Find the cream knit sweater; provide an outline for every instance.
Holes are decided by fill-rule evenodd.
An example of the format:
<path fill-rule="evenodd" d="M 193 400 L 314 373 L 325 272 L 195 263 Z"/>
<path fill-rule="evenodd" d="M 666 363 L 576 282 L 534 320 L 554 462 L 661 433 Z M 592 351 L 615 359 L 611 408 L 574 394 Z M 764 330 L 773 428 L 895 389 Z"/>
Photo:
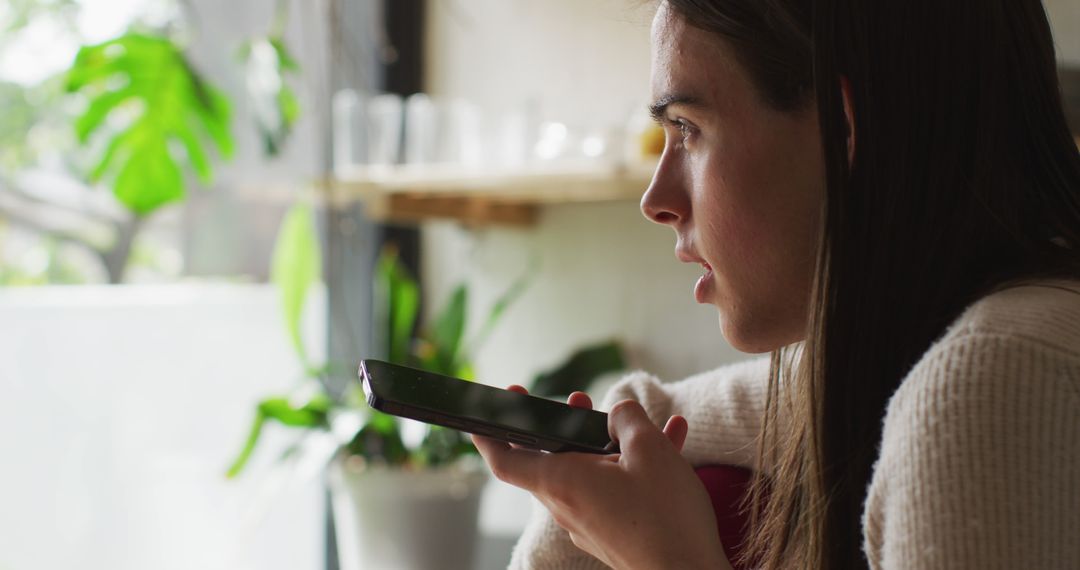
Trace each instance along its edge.
<path fill-rule="evenodd" d="M 1080 569 L 1080 283 L 1060 281 L 1020 286 L 990 295 L 967 309 L 909 372 L 887 407 L 880 450 L 863 512 L 864 551 L 873 569 Z M 604 410 L 621 399 L 639 400 L 659 426 L 672 414 L 684 414 L 691 428 L 682 454 L 694 465 L 723 464 L 755 466 L 758 429 L 763 410 L 768 359 L 757 359 L 708 372 L 671 384 L 639 372 L 626 377 L 607 394 Z M 539 503 L 534 503 L 534 515 L 514 551 L 511 569 L 602 569 L 605 565 L 576 548 Z"/>

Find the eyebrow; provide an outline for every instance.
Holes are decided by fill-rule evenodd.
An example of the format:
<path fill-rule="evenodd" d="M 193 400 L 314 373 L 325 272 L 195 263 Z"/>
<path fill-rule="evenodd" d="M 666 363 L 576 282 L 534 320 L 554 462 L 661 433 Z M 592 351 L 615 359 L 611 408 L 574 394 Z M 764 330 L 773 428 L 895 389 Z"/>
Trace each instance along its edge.
<path fill-rule="evenodd" d="M 673 105 L 685 105 L 697 107 L 703 107 L 703 102 L 698 98 L 690 95 L 680 94 L 670 94 L 662 97 L 648 107 L 649 114 L 655 121 L 660 122 L 664 119 L 667 109 Z"/>

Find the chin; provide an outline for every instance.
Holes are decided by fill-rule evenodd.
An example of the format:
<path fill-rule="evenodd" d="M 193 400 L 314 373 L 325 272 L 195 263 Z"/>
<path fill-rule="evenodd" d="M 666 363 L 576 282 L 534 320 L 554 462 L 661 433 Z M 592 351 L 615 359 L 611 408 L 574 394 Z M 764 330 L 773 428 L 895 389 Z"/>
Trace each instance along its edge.
<path fill-rule="evenodd" d="M 774 351 L 799 340 L 774 327 L 764 326 L 750 326 L 746 319 L 726 318 L 723 312 L 719 312 L 719 324 L 721 332 L 729 344 L 738 351 L 749 354 L 761 354 Z"/>

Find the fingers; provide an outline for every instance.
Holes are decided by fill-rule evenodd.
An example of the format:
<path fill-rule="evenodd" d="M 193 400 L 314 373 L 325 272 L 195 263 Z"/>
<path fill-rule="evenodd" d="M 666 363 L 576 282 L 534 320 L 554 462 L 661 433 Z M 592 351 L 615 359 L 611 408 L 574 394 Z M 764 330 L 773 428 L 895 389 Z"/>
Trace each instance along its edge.
<path fill-rule="evenodd" d="M 626 400 L 616 404 L 609 414 L 609 432 L 612 438 L 619 443 L 624 457 L 638 455 L 634 451 L 647 455 L 658 450 L 667 443 L 673 445 L 676 451 L 681 451 L 688 432 L 688 424 L 683 416 L 672 416 L 662 431 L 653 423 L 639 402 Z"/>
<path fill-rule="evenodd" d="M 618 443 L 621 453 L 621 460 L 632 462 L 636 457 L 650 455 L 644 446 L 655 447 L 655 440 L 662 435 L 657 428 L 651 421 L 642 407 L 637 401 L 625 400 L 614 405 L 608 415 L 608 424 L 609 434 L 612 440 Z"/>
<path fill-rule="evenodd" d="M 528 390 L 521 385 L 511 384 L 506 389 L 510 391 L 528 395 Z M 522 448 L 522 446 L 517 445 L 513 444 L 509 444 L 514 448 Z"/>
<path fill-rule="evenodd" d="M 593 409 L 593 403 L 590 397 L 586 393 L 579 391 L 575 391 L 569 395 L 567 402 L 568 405 L 572 407 L 588 409 Z M 506 390 L 524 394 L 530 394 L 524 386 L 513 384 L 507 387 Z"/>
<path fill-rule="evenodd" d="M 495 476 L 505 482 L 529 490 L 534 490 L 538 482 L 538 474 L 540 467 L 538 460 L 543 456 L 539 451 L 516 447 L 498 440 L 473 434 L 472 439 L 475 446 Z"/>
<path fill-rule="evenodd" d="M 593 409 L 593 403 L 591 399 L 586 393 L 579 391 L 575 391 L 569 395 L 567 402 L 568 405 L 572 407 L 588 409 Z M 507 387 L 506 390 L 524 394 L 530 394 L 524 386 L 513 384 Z"/>
<path fill-rule="evenodd" d="M 568 396 L 567 404 L 572 407 L 588 409 L 593 409 L 593 404 L 591 399 L 585 392 L 575 391 Z"/>
<path fill-rule="evenodd" d="M 470 434 L 470 437 L 475 447 L 477 447 L 478 451 L 484 446 L 501 444 L 503 442 L 499 442 L 486 437 L 474 434 Z"/>
<path fill-rule="evenodd" d="M 652 431 L 656 431 L 656 426 L 652 424 L 641 404 L 632 400 L 624 400 L 615 404 L 609 413 L 609 431 L 612 438 L 622 442 L 637 434 Z"/>
<path fill-rule="evenodd" d="M 688 434 L 688 422 L 683 416 L 676 415 L 669 418 L 663 430 L 664 433 L 675 447 L 675 449 L 681 452 Z"/>

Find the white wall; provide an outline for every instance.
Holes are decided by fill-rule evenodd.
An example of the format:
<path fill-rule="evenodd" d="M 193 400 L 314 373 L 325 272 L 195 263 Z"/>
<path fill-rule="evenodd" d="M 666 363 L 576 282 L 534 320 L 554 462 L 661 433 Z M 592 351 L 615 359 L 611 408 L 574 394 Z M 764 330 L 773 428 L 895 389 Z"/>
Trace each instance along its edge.
<path fill-rule="evenodd" d="M 324 489 L 318 470 L 304 478 L 270 467 L 297 435 L 269 425 L 248 469 L 238 480 L 225 480 L 224 472 L 245 441 L 258 399 L 290 391 L 302 374 L 282 323 L 277 292 L 269 285 L 156 286 L 0 288 L 0 443 L 3 454 L 0 487 L 0 569 L 177 570 L 318 570 L 324 566 Z M 324 357 L 325 302 L 322 294 L 313 296 L 305 329 L 314 360 Z"/>
<path fill-rule="evenodd" d="M 1080 0 L 1043 0 L 1053 27 L 1058 56 L 1061 61 L 1073 66 L 1080 66 Z"/>
<path fill-rule="evenodd" d="M 482 105 L 486 114 L 511 109 L 529 101 L 538 101 L 546 118 L 598 125 L 622 121 L 632 108 L 645 105 L 648 94 L 649 60 L 648 30 L 651 19 L 651 3 L 634 0 L 444 0 L 429 3 L 426 81 L 428 89 L 436 94 L 466 97 Z"/>
<path fill-rule="evenodd" d="M 738 357 L 719 334 L 715 310 L 695 305 L 690 292 L 700 269 L 680 264 L 673 256 L 674 238 L 670 230 L 647 223 L 632 203 L 548 208 L 537 228 L 526 230 L 490 229 L 473 233 L 450 224 L 431 225 L 425 229 L 426 275 L 438 298 L 453 284 L 466 279 L 472 288 L 472 320 L 477 324 L 492 301 L 537 258 L 542 266 L 525 295 L 513 306 L 477 359 L 478 376 L 488 383 L 525 383 L 535 372 L 557 364 L 576 347 L 599 340 L 622 338 L 632 352 L 633 364 L 670 378 L 681 377 Z"/>

